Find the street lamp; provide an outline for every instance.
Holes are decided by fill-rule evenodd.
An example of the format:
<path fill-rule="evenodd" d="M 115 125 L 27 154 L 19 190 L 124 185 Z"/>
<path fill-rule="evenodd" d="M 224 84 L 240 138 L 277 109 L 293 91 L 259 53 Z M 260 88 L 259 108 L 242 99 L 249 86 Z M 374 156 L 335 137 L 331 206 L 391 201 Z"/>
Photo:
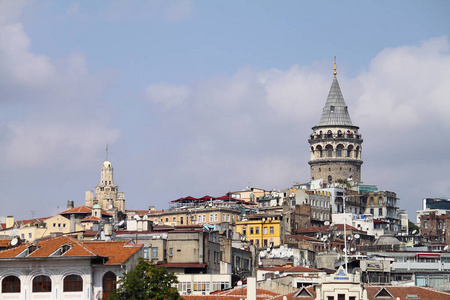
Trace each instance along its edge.
<path fill-rule="evenodd" d="M 344 222 L 344 249 L 345 265 L 345 269 L 347 274 L 348 272 L 348 256 L 347 251 L 348 253 L 347 245 L 346 226 L 346 199 L 350 197 L 360 197 L 360 195 L 345 195 L 345 188 L 343 191 L 343 204 Z"/>

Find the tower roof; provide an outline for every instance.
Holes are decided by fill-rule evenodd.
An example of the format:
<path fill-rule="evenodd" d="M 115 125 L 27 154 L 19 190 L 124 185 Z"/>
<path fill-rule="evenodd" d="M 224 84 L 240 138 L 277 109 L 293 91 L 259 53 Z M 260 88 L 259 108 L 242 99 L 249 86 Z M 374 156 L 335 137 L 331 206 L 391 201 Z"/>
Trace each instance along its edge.
<path fill-rule="evenodd" d="M 340 125 L 347 126 L 353 126 L 348 110 L 347 106 L 345 102 L 337 79 L 336 75 L 335 75 L 331 86 L 325 106 L 323 109 L 322 115 L 318 126 Z"/>

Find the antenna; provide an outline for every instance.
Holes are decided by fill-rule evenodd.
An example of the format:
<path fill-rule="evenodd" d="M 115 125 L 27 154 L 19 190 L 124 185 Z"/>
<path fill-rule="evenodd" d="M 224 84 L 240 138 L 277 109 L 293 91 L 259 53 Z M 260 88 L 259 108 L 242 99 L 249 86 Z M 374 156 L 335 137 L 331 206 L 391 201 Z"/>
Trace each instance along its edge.
<path fill-rule="evenodd" d="M 106 144 L 106 161 L 108 161 L 108 144 Z"/>

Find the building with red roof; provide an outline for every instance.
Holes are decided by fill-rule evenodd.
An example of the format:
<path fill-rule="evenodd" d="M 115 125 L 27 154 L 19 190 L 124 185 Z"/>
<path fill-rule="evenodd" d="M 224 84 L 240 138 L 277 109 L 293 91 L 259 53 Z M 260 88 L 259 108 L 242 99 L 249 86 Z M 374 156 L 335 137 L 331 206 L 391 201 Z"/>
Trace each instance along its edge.
<path fill-rule="evenodd" d="M 133 269 L 138 261 L 138 257 L 142 255 L 142 245 L 137 245 L 128 241 L 118 241 L 110 242 L 100 241 L 82 242 L 70 236 L 61 236 L 37 240 L 31 243 L 27 242 L 20 243 L 16 246 L 0 252 L 0 281 L 2 285 L 0 299 L 103 299 L 115 289 L 115 283 L 124 273 Z"/>

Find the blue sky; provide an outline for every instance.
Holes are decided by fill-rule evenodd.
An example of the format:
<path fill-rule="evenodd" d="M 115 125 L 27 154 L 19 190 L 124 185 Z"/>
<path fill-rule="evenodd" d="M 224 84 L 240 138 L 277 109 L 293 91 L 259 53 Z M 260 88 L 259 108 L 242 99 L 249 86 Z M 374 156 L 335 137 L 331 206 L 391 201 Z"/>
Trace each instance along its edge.
<path fill-rule="evenodd" d="M 413 221 L 422 197 L 450 197 L 448 139 L 450 104 L 449 2 L 445 1 L 186 1 L 0 1 L 0 148 L 1 216 L 13 215 L 18 219 L 52 215 L 65 209 L 67 200 L 74 200 L 76 205 L 84 205 L 84 193 L 99 184 L 101 164 L 105 158 L 105 145 L 109 143 L 109 158 L 115 169 L 115 182 L 125 194 L 127 209 L 166 208 L 171 200 L 186 196 L 221 195 L 250 185 L 267 189 L 281 189 L 309 179 L 309 148 L 307 142 L 312 127 L 318 123 L 332 80 L 333 57 L 337 56 L 339 82 L 354 125 L 359 126 L 364 138 L 362 176 L 364 183 L 377 185 L 379 189 L 395 191 L 400 199 L 400 207 L 407 210 Z"/>

